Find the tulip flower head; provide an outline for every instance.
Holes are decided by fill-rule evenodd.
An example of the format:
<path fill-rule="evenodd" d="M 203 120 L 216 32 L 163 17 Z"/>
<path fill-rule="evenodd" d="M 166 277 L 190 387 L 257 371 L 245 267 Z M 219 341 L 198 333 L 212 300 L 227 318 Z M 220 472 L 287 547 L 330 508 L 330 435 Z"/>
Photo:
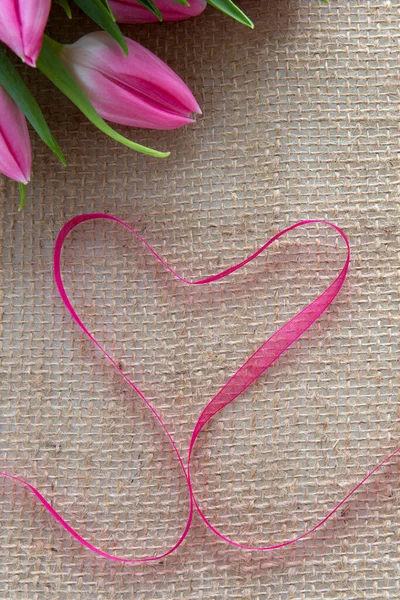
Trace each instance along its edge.
<path fill-rule="evenodd" d="M 0 17 L 0 40 L 12 49 L 24 62 L 30 66 L 35 66 L 41 49 L 44 31 L 50 11 L 51 4 L 51 0 L 1 0 Z"/>
<path fill-rule="evenodd" d="M 29 133 L 24 115 L 3 87 L 0 85 L 0 172 L 10 178 L 20 183 L 27 184 L 30 179 L 31 161 L 31 147 Z"/>
<path fill-rule="evenodd" d="M 158 22 L 157 16 L 136 0 L 109 0 L 109 3 L 117 22 L 122 23 L 139 23 Z M 155 4 L 160 11 L 164 21 L 177 21 L 196 16 L 205 10 L 207 4 L 206 0 L 189 0 L 190 6 L 186 6 L 179 4 L 173 0 L 155 0 Z"/>
<path fill-rule="evenodd" d="M 105 32 L 94 32 L 83 37 L 73 44 L 62 46 L 61 57 L 65 64 L 86 94 L 98 113 L 105 119 L 117 123 L 137 127 L 153 129 L 174 129 L 193 122 L 192 113 L 202 114 L 200 108 L 188 87 L 173 70 L 151 52 L 132 40 L 125 38 L 129 52 L 128 57 L 124 55 L 118 44 Z"/>

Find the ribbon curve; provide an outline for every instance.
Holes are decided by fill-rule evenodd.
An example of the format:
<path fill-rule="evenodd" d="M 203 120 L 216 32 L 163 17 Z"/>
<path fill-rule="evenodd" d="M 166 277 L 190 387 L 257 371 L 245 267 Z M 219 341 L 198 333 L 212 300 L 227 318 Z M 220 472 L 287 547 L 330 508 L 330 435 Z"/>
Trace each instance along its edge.
<path fill-rule="evenodd" d="M 195 509 L 208 528 L 224 541 L 234 546 L 247 550 L 270 551 L 293 544 L 309 536 L 326 523 L 357 490 L 385 464 L 400 451 L 399 447 L 372 470 L 320 521 L 307 531 L 295 537 L 270 546 L 252 547 L 237 542 L 227 537 L 212 525 L 204 513 L 195 497 L 190 472 L 191 459 L 196 442 L 205 425 L 219 412 L 236 398 L 262 374 L 320 317 L 334 300 L 345 280 L 350 262 L 350 245 L 347 236 L 336 224 L 317 219 L 301 221 L 279 232 L 246 259 L 214 275 L 199 280 L 191 281 L 181 276 L 165 262 L 143 237 L 130 226 L 116 217 L 100 213 L 78 215 L 64 225 L 57 237 L 54 252 L 54 275 L 56 284 L 61 297 L 72 318 L 95 345 L 111 363 L 128 385 L 140 396 L 160 425 L 174 451 L 188 488 L 188 516 L 182 531 L 174 545 L 160 555 L 129 558 L 110 554 L 93 545 L 83 537 L 69 524 L 63 518 L 34 486 L 17 476 L 0 471 L 1 476 L 17 481 L 27 487 L 60 525 L 74 537 L 80 544 L 99 556 L 113 561 L 135 563 L 159 560 L 174 552 L 182 543 L 188 534 Z M 347 253 L 344 265 L 334 281 L 314 300 L 278 330 L 257 349 L 208 403 L 201 413 L 194 427 L 188 451 L 187 467 L 169 431 L 158 413 L 138 387 L 122 372 L 117 363 L 88 330 L 74 308 L 66 292 L 62 278 L 61 267 L 61 253 L 66 238 L 71 231 L 81 223 L 100 219 L 113 221 L 125 227 L 135 235 L 170 273 L 186 285 L 203 285 L 218 281 L 245 266 L 267 249 L 272 243 L 292 230 L 312 224 L 318 223 L 333 228 L 345 242 Z"/>

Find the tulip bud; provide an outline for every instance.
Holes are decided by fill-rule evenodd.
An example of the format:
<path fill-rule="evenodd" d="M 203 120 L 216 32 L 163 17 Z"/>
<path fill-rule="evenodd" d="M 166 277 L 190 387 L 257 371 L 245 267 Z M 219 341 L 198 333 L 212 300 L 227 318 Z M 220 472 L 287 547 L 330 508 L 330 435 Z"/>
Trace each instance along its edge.
<path fill-rule="evenodd" d="M 50 11 L 51 4 L 51 0 L 1 0 L 0 19 L 0 40 L 8 46 L 27 64 L 34 67 L 40 52 L 42 44 L 44 31 Z"/>
<path fill-rule="evenodd" d="M 0 85 L 0 172 L 12 179 L 23 184 L 27 184 L 30 178 L 31 162 L 31 147 L 28 129 L 24 115 L 3 87 Z"/>
<path fill-rule="evenodd" d="M 109 4 L 118 23 L 139 23 L 158 22 L 157 16 L 136 0 L 109 0 Z M 177 3 L 172 0 L 155 0 L 155 4 L 160 11 L 164 21 L 176 21 L 195 16 L 203 12 L 207 5 L 207 0 L 189 0 L 190 6 L 185 6 Z"/>
<path fill-rule="evenodd" d="M 95 32 L 80 38 L 75 44 L 62 46 L 61 57 L 66 65 L 97 111 L 103 118 L 112 122 L 137 127 L 153 129 L 173 129 L 194 122 L 190 115 L 201 111 L 191 91 L 175 72 L 151 52 L 132 40 L 125 38 L 130 52 L 126 57 L 117 43 L 106 32 Z"/>

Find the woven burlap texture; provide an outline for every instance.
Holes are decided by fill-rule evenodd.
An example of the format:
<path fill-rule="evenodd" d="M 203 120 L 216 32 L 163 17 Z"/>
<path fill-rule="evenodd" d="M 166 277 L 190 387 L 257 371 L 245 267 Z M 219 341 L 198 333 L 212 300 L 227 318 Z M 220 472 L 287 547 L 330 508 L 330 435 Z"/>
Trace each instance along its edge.
<path fill-rule="evenodd" d="M 276 543 L 310 527 L 382 458 L 399 444 L 399 369 L 397 345 L 399 326 L 399 83 L 400 3 L 360 1 L 341 2 L 249 0 L 241 4 L 257 25 L 252 32 L 210 8 L 200 17 L 186 22 L 124 27 L 124 32 L 153 50 L 188 82 L 204 112 L 195 125 L 172 133 L 119 129 L 136 140 L 173 153 L 167 161 L 144 157 L 114 143 L 91 126 L 69 102 L 36 76 L 30 82 L 69 161 L 64 170 L 39 141 L 34 140 L 34 173 L 26 209 L 18 214 L 15 186 L 1 178 L 1 468 L 33 482 L 71 524 L 103 549 L 128 556 L 154 554 L 176 541 L 187 511 L 187 492 L 170 448 L 142 404 L 72 322 L 53 284 L 52 253 L 58 229 L 74 214 L 96 211 L 112 213 L 135 227 L 177 271 L 189 278 L 203 277 L 242 259 L 284 227 L 308 217 L 332 220 L 347 231 L 353 249 L 349 278 L 335 303 L 313 328 L 240 398 L 209 424 L 198 444 L 193 469 L 197 495 L 213 524 L 240 542 Z M 201 409 L 253 350 L 331 282 L 344 262 L 345 251 L 337 236 L 321 226 L 293 232 L 240 274 L 205 288 L 189 288 L 173 280 L 128 232 L 109 222 L 82 225 L 67 241 L 62 261 L 67 288 L 86 324 L 153 401 L 186 457 L 191 431 Z M 0 597 L 5 599 L 100 600 L 268 600 L 399 599 L 399 461 L 395 459 L 361 490 L 321 532 L 294 547 L 268 554 L 244 552 L 221 543 L 196 517 L 186 542 L 175 554 L 158 563 L 136 565 L 112 564 L 90 554 L 58 527 L 25 489 L 7 482 L 1 484 L 1 537 Z M 91 29 L 90 22 L 76 12 L 75 22 L 65 25 L 57 8 L 50 33 L 61 42 Z"/>

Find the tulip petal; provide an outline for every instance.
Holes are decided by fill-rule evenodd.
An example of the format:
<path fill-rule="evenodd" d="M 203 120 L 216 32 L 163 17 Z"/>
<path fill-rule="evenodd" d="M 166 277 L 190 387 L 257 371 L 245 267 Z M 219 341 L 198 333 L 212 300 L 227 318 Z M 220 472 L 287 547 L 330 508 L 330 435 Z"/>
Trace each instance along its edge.
<path fill-rule="evenodd" d="M 50 11 L 51 4 L 51 0 L 6 0 L 2 0 L 1 5 L 0 28 L 0 40 L 10 47 L 24 62 L 31 66 L 35 66 L 42 44 L 44 31 Z"/>
<path fill-rule="evenodd" d="M 191 118 L 170 109 L 144 93 L 140 93 L 136 88 L 132 94 L 132 88 L 123 86 L 119 81 L 116 86 L 115 81 L 107 79 L 104 75 L 89 69 L 85 71 L 80 69 L 78 75 L 74 70 L 70 71 L 76 77 L 88 96 L 92 98 L 92 102 L 96 109 L 103 118 L 116 123 L 137 127 L 155 129 L 174 129 L 193 122 Z M 80 78 L 84 77 L 84 84 Z M 98 93 L 101 87 L 101 94 Z"/>
<path fill-rule="evenodd" d="M 13 50 L 17 55 L 23 58 L 24 54 L 23 49 L 22 32 L 18 8 L 14 1 L 6 0 L 2 4 L 0 22 L 0 40 Z"/>
<path fill-rule="evenodd" d="M 65 166 L 66 162 L 64 156 L 59 146 L 53 136 L 42 113 L 40 108 L 30 92 L 22 78 L 12 64 L 4 52 L 0 48 L 0 85 L 2 85 L 25 115 L 28 120 L 41 138 L 56 155 Z"/>
<path fill-rule="evenodd" d="M 130 54 L 124 58 L 119 48 L 111 38 L 102 32 L 87 35 L 71 45 L 64 46 L 62 54 L 66 64 L 97 110 L 105 119 L 130 126 L 158 129 L 173 129 L 192 122 L 191 113 L 202 114 L 199 106 L 190 90 L 177 74 L 151 52 L 132 40 L 126 39 Z"/>
<path fill-rule="evenodd" d="M 19 7 L 19 14 L 21 19 L 22 29 L 22 37 L 24 57 L 25 62 L 31 66 L 35 66 L 42 46 L 44 30 L 46 26 L 51 6 L 51 0 L 37 0 L 34 2 L 31 0 L 15 0 Z"/>
<path fill-rule="evenodd" d="M 2 86 L 0 86 L 0 172 L 13 180 L 26 184 L 30 180 L 31 160 L 31 147 L 28 129 L 25 118 L 22 112 Z"/>
<path fill-rule="evenodd" d="M 110 5 L 118 23 L 140 23 L 155 22 L 159 20 L 136 0 L 109 0 Z M 178 3 L 173 0 L 153 0 L 162 15 L 163 21 L 176 21 L 186 19 L 197 15 L 204 11 L 207 5 L 206 0 L 190 0 L 189 4 L 184 4 Z"/>

